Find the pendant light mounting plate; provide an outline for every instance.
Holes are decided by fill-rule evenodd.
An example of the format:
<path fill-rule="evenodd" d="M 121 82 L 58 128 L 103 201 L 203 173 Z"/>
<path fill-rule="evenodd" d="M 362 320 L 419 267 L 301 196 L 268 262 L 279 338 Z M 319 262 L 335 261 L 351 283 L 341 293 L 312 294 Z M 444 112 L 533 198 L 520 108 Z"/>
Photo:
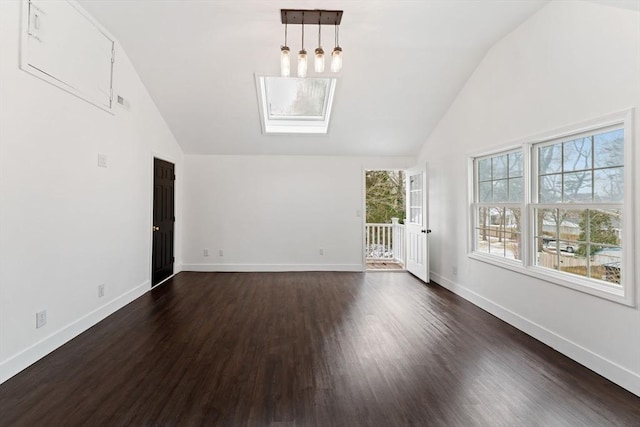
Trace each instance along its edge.
<path fill-rule="evenodd" d="M 340 25 L 343 12 L 342 10 L 328 10 L 312 9 L 308 10 L 300 9 L 281 9 L 281 20 L 283 24 L 328 25 Z"/>

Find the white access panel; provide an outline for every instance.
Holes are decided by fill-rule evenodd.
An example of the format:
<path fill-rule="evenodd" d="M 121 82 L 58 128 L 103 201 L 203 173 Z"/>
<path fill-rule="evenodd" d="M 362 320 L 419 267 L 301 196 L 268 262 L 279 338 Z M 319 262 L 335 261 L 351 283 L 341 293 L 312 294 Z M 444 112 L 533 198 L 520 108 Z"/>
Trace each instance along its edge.
<path fill-rule="evenodd" d="M 26 71 L 63 89 L 107 111 L 111 111 L 112 103 L 112 84 L 114 53 L 114 41 L 94 23 L 93 19 L 74 2 L 68 1 L 24 0 L 21 53 L 21 68 Z"/>

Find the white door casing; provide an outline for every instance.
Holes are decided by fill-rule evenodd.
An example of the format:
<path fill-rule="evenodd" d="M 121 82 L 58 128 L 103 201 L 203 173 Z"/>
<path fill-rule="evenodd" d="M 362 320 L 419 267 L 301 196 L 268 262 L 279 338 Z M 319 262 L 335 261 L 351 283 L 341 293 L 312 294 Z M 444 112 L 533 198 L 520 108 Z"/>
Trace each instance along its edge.
<path fill-rule="evenodd" d="M 409 272 L 425 282 L 429 282 L 428 234 L 430 233 L 427 222 L 427 191 L 426 168 L 417 168 L 406 171 L 406 214 L 407 218 L 405 227 L 406 231 L 406 267 Z"/>

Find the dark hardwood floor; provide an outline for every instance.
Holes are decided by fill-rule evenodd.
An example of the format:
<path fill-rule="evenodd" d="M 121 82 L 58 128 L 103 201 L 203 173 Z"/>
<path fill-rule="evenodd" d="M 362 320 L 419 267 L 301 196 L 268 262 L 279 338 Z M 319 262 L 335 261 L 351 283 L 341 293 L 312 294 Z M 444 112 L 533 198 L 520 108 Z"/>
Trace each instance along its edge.
<path fill-rule="evenodd" d="M 316 273 L 182 273 L 130 304 L 0 386 L 0 424 L 4 426 L 198 425 L 245 426 L 640 426 L 640 399 L 596 374 L 435 284 L 425 285 L 406 273 Z"/>

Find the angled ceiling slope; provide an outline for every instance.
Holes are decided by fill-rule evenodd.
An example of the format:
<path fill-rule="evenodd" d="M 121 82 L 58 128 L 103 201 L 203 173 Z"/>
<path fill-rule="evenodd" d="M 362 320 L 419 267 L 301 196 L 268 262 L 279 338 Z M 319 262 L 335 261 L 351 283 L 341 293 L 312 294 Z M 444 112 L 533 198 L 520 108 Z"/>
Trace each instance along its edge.
<path fill-rule="evenodd" d="M 285 34 L 280 19 L 280 8 L 297 8 L 300 2 L 273 0 L 248 1 L 228 0 L 205 1 L 185 0 L 150 1 L 146 0 L 80 0 L 80 4 L 116 37 L 128 55 L 168 124 L 186 153 L 205 154 L 376 155 L 403 156 L 416 153 L 489 48 L 543 6 L 548 0 L 418 1 L 324 1 L 315 5 L 305 2 L 305 7 L 344 10 L 340 32 L 340 44 L 344 50 L 344 66 L 339 76 L 328 135 L 262 135 L 254 75 L 279 75 L 279 50 Z M 289 45 L 294 53 L 300 49 L 300 26 L 289 27 Z M 305 48 L 312 51 L 317 45 L 317 27 L 306 27 Z M 334 47 L 333 31 L 323 31 L 322 44 L 326 51 Z"/>

